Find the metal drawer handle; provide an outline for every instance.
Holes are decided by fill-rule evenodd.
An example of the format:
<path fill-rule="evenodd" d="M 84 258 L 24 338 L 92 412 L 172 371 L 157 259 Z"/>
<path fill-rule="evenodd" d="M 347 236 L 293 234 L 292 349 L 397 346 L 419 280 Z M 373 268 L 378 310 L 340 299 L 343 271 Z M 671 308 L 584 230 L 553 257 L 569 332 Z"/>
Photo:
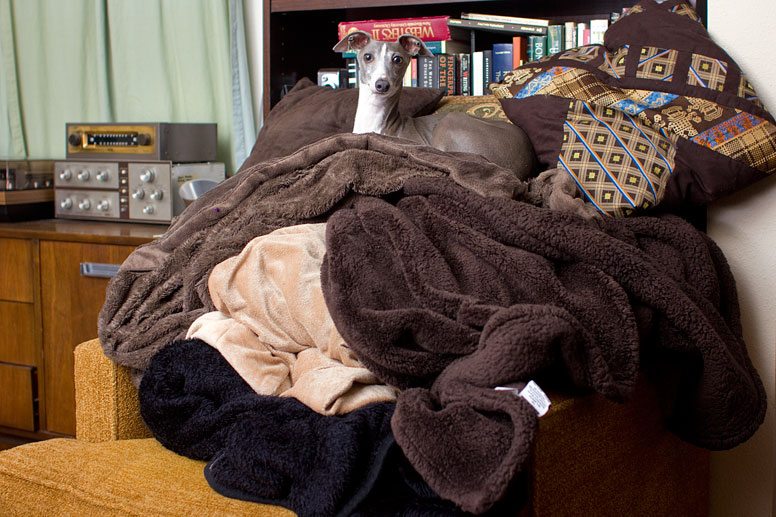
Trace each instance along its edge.
<path fill-rule="evenodd" d="M 80 272 L 82 276 L 104 278 L 110 278 L 116 275 L 119 269 L 120 265 L 102 263 L 82 262 L 80 265 Z"/>

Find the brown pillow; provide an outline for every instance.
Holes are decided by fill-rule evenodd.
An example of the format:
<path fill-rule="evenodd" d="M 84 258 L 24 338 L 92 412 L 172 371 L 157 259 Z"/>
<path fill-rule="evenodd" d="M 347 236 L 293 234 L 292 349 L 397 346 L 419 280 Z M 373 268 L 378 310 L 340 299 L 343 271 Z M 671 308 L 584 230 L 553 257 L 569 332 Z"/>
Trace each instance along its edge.
<path fill-rule="evenodd" d="M 240 171 L 268 159 L 288 155 L 306 145 L 335 134 L 352 131 L 358 97 L 358 89 L 335 89 L 317 86 L 309 78 L 302 78 L 283 98 L 272 110 L 265 121 L 250 155 L 242 165 Z M 404 88 L 399 103 L 399 110 L 403 116 L 421 116 L 432 112 L 445 92 L 441 89 L 423 88 Z"/>
<path fill-rule="evenodd" d="M 728 54 L 711 39 L 692 8 L 682 0 L 643 0 L 606 32 L 604 45 L 592 45 L 571 49 L 518 68 L 490 89 L 500 98 L 506 115 L 529 135 L 541 163 L 548 169 L 558 168 L 569 173 L 589 201 L 606 214 L 621 216 L 660 205 L 661 209 L 678 211 L 692 205 L 703 205 L 776 172 L 776 123 L 757 97 L 743 72 Z"/>

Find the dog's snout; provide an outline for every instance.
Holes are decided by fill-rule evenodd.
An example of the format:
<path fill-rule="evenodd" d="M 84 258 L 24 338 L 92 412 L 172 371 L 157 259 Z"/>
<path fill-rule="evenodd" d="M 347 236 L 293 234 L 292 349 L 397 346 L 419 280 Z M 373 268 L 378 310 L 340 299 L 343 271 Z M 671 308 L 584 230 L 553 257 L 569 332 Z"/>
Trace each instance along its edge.
<path fill-rule="evenodd" d="M 380 79 L 375 82 L 375 88 L 378 93 L 387 93 L 390 88 L 390 83 L 388 80 Z"/>

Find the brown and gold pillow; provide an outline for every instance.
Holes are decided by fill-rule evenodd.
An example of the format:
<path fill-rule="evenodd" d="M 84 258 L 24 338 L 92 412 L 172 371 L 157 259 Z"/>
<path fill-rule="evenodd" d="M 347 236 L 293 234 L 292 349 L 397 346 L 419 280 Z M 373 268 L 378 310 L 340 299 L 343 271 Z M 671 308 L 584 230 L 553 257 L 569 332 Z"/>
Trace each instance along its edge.
<path fill-rule="evenodd" d="M 565 169 L 591 203 L 604 213 L 620 216 L 655 207 L 679 209 L 688 204 L 704 204 L 743 187 L 776 171 L 776 124 L 733 59 L 711 39 L 690 5 L 680 0 L 660 2 L 644 0 L 607 31 L 604 45 L 591 45 L 569 50 L 519 68 L 490 88 L 500 100 L 508 118 L 527 132 L 544 167 Z"/>

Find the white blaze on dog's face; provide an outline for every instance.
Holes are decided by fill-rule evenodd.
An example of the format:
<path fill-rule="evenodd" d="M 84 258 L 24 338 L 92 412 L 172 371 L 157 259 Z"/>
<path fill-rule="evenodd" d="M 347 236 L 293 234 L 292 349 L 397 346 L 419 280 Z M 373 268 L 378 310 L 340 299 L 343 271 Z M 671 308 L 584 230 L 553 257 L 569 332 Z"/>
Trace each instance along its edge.
<path fill-rule="evenodd" d="M 396 42 L 374 41 L 368 33 L 361 31 L 356 31 L 343 38 L 334 48 L 335 52 L 350 49 L 355 51 L 359 67 L 359 86 L 369 88 L 371 92 L 377 95 L 393 95 L 399 92 L 405 72 L 410 63 L 411 58 L 419 54 L 426 55 L 432 55 L 421 40 L 411 35 L 400 36 Z"/>

